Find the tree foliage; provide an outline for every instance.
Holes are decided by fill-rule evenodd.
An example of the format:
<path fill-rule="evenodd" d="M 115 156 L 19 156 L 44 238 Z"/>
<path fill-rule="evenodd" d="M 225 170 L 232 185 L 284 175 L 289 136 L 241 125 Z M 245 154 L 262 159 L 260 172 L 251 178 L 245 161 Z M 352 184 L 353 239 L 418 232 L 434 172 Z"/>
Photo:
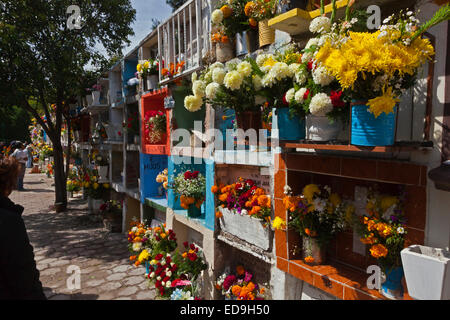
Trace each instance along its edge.
<path fill-rule="evenodd" d="M 70 26 L 72 12 L 67 13 L 68 7 L 73 4 L 73 0 L 5 0 L 0 3 L 0 103 L 4 106 L 17 106 L 23 108 L 32 114 L 47 133 L 53 144 L 55 153 L 55 172 L 56 202 L 66 203 L 65 180 L 61 141 L 61 129 L 69 101 L 80 95 L 80 88 L 90 84 L 82 83 L 92 75 L 85 70 L 88 64 L 100 68 L 107 65 L 109 58 L 102 56 L 101 45 L 109 56 L 120 56 L 124 47 L 129 44 L 128 37 L 134 34 L 130 26 L 135 18 L 135 12 L 129 0 L 78 0 L 77 4 L 80 9 L 80 29 L 74 28 Z M 40 110 L 50 120 L 50 104 L 56 104 L 55 118 L 51 121 L 44 122 L 41 118 Z"/>

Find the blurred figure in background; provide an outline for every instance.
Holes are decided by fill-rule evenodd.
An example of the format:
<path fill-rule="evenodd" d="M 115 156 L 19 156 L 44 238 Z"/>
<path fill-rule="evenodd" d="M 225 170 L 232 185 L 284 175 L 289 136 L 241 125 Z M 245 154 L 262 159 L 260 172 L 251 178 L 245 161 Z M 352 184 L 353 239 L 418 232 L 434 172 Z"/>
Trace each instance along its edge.
<path fill-rule="evenodd" d="M 28 144 L 26 148 L 27 152 L 28 158 L 26 165 L 26 168 L 32 168 L 33 166 L 33 148 L 32 144 Z"/>
<path fill-rule="evenodd" d="M 19 171 L 17 183 L 17 190 L 20 191 L 24 191 L 23 184 L 24 177 L 25 173 L 26 165 L 28 158 L 28 152 L 29 151 L 25 150 L 24 145 L 20 142 L 16 143 L 17 149 L 12 153 L 11 157 L 15 158 L 19 163 Z"/>

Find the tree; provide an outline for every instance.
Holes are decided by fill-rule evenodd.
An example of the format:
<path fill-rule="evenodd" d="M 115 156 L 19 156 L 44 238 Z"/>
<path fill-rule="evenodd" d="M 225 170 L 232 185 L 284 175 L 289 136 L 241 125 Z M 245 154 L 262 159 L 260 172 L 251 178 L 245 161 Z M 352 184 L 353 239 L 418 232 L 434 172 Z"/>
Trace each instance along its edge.
<path fill-rule="evenodd" d="M 61 140 L 61 130 L 65 115 L 67 116 L 69 103 L 79 95 L 80 81 L 86 74 L 85 68 L 88 64 L 101 65 L 106 59 L 97 47 L 101 44 L 109 56 L 120 55 L 125 45 L 129 44 L 128 36 L 135 34 L 129 25 L 134 21 L 136 12 L 132 7 L 129 0 L 77 0 L 80 15 L 77 21 L 77 11 L 67 11 L 74 1 L 68 0 L 4 0 L 0 4 L 0 103 L 7 106 L 17 106 L 25 109 L 35 117 L 53 143 L 54 157 L 55 201 L 66 207 L 67 201 L 63 151 Z M 50 104 L 55 104 L 55 116 L 50 121 Z M 48 120 L 42 121 L 40 111 Z M 80 22 L 79 29 L 76 23 Z"/>
<path fill-rule="evenodd" d="M 184 4 L 187 0 L 166 0 L 166 3 L 171 7 L 173 12 L 175 11 Z"/>

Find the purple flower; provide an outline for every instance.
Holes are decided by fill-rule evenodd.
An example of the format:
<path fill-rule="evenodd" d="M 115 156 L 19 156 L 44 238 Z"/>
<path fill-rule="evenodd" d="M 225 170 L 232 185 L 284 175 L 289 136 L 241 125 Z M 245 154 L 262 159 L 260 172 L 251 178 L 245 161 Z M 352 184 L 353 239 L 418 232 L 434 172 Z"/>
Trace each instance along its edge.
<path fill-rule="evenodd" d="M 250 274 L 250 273 L 246 271 L 245 274 L 244 278 L 244 282 L 250 282 L 252 278 L 252 274 Z"/>

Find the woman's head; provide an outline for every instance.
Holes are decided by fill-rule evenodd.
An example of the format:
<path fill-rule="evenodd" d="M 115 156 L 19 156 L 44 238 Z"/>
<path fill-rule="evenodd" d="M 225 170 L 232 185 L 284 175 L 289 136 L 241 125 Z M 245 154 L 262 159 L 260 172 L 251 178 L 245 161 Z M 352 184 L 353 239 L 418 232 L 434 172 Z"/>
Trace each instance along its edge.
<path fill-rule="evenodd" d="M 11 193 L 16 187 L 19 170 L 19 166 L 17 160 L 13 158 L 5 158 L 0 160 L 0 196 L 8 197 Z"/>

